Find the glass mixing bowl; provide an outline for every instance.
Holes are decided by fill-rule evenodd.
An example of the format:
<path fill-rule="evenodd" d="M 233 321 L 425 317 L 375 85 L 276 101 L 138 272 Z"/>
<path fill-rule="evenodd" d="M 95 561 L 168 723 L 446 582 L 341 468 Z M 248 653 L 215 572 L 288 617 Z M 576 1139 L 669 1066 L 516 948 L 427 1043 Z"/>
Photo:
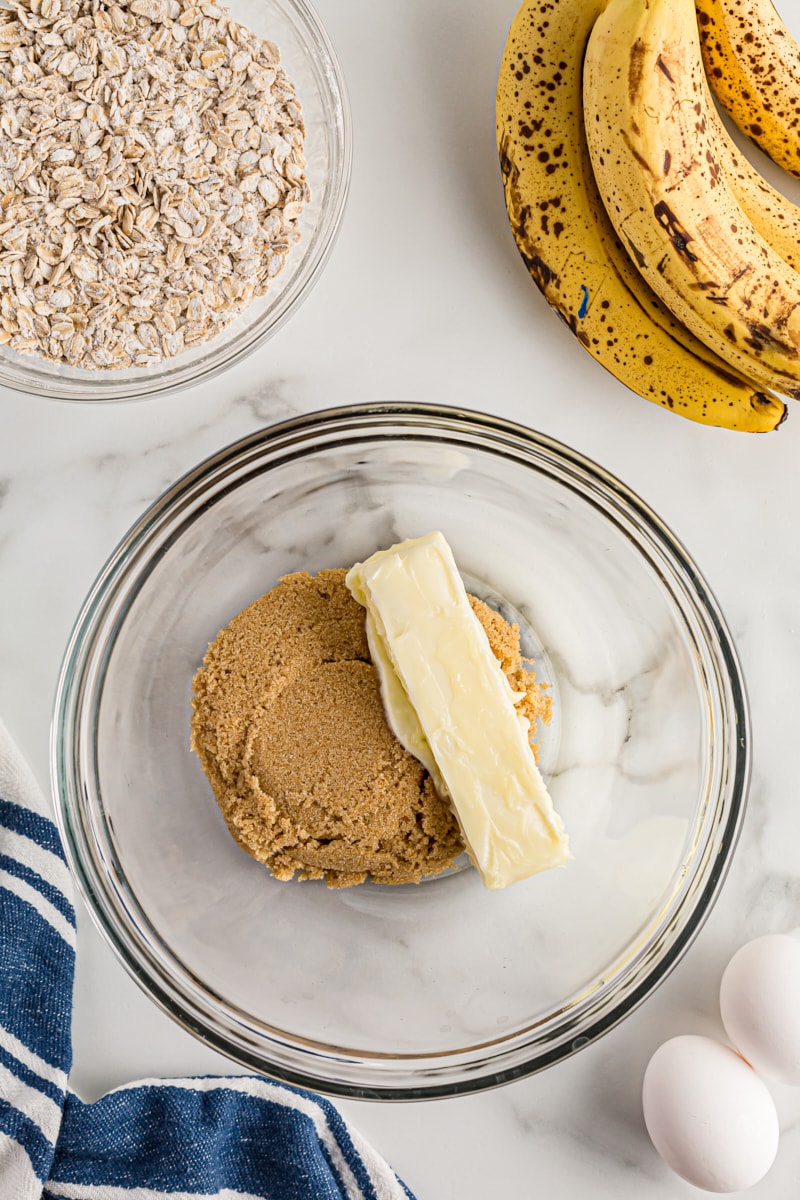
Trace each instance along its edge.
<path fill-rule="evenodd" d="M 749 725 L 742 677 L 724 620 L 696 567 L 659 518 L 618 480 L 564 445 L 496 418 L 440 407 L 375 405 L 325 411 L 268 428 L 224 450 L 185 476 L 148 509 L 114 553 L 85 603 L 67 650 L 57 694 L 53 747 L 54 786 L 68 858 L 95 920 L 139 985 L 180 1024 L 248 1068 L 333 1094 L 393 1099 L 454 1095 L 505 1082 L 555 1063 L 617 1024 L 663 979 L 695 935 L 722 883 L 742 818 L 749 771 Z M 315 882 L 280 883 L 233 843 L 189 743 L 191 680 L 217 630 L 286 572 L 349 565 L 377 549 L 433 528 L 443 531 L 470 588 L 520 623 L 524 647 L 552 688 L 554 719 L 542 738 L 541 767 L 570 836 L 573 862 L 499 892 L 487 892 L 472 868 L 398 888 L 368 884 L 337 892 Z"/>
<path fill-rule="evenodd" d="M 313 8 L 304 0 L 225 0 L 225 5 L 239 22 L 278 45 L 282 65 L 294 84 L 304 114 L 306 173 L 312 195 L 299 220 L 301 238 L 288 254 L 285 265 L 264 296 L 253 301 L 238 318 L 214 338 L 150 367 L 95 370 L 72 368 L 0 345 L 0 384 L 55 399 L 79 401 L 97 401 L 147 397 L 177 390 L 211 378 L 246 356 L 280 328 L 300 304 L 319 275 L 331 249 L 342 218 L 350 177 L 352 146 L 350 115 L 343 79 L 332 46 Z"/>

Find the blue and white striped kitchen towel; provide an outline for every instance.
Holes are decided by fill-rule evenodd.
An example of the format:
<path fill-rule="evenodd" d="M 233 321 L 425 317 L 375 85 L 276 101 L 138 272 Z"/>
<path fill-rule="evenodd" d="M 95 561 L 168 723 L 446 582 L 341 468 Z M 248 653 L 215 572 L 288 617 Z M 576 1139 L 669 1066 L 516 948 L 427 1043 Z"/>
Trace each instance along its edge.
<path fill-rule="evenodd" d="M 208 1200 L 414 1200 L 384 1160 L 346 1123 L 334 1106 L 321 1097 L 253 1076 L 146 1080 L 116 1089 L 93 1104 L 83 1103 L 69 1088 L 72 994 L 75 957 L 75 920 L 71 883 L 58 834 L 35 782 L 0 721 L 0 1200 Z"/>

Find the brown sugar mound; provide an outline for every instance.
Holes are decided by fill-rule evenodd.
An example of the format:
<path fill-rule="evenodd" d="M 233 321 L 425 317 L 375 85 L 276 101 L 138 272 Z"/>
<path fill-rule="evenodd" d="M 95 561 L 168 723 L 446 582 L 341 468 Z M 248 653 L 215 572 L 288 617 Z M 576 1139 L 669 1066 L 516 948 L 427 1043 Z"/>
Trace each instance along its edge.
<path fill-rule="evenodd" d="M 350 596 L 342 569 L 286 575 L 275 587 L 236 616 L 214 639 L 194 680 L 191 745 L 200 760 L 232 836 L 245 851 L 267 866 L 278 879 L 324 879 L 330 887 L 345 887 L 365 881 L 396 884 L 414 882 L 450 867 L 464 848 L 449 805 L 439 798 L 425 769 L 395 738 L 385 719 L 377 675 L 368 651 L 363 608 Z M 513 688 L 525 695 L 518 707 L 535 728 L 536 719 L 549 719 L 550 700 L 520 655 L 519 630 L 472 596 L 472 605 Z"/>

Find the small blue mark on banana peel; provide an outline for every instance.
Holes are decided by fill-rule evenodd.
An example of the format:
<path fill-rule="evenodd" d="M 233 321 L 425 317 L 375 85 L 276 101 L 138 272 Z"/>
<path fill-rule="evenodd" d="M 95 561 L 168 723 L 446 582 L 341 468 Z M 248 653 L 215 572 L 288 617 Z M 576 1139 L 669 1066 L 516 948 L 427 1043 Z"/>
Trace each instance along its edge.
<path fill-rule="evenodd" d="M 577 315 L 579 319 L 583 319 L 586 315 L 588 309 L 589 299 L 589 292 L 586 285 L 581 285 L 581 299 Z"/>

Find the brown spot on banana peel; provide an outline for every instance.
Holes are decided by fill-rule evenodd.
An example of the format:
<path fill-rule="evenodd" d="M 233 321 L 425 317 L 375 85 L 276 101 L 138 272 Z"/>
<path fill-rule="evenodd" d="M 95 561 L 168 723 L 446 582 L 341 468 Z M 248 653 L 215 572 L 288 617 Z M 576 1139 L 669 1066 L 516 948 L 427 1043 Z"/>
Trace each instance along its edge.
<path fill-rule="evenodd" d="M 513 231 L 520 255 L 532 278 L 557 315 L 587 352 L 591 353 L 591 339 L 579 322 L 575 313 L 566 311 L 552 302 L 552 284 L 559 285 L 558 276 L 530 246 L 523 230 L 516 227 Z M 773 428 L 777 428 L 786 419 L 787 410 L 779 398 L 764 392 L 754 392 L 742 377 L 727 369 L 722 361 L 707 359 L 706 367 L 723 383 L 749 393 L 749 403 L 754 412 L 775 412 L 776 406 L 780 406 L 781 412 Z M 637 293 L 622 279 L 622 283 L 629 298 L 649 319 L 651 315 Z M 685 348 L 681 340 L 672 333 L 667 326 L 662 326 L 662 332 L 682 352 Z M 641 361 L 650 366 L 652 359 L 645 355 Z M 796 393 L 787 393 L 800 400 L 800 387 Z M 673 407 L 667 396 L 667 407 Z"/>
<path fill-rule="evenodd" d="M 776 400 L 768 394 L 756 392 L 750 397 L 750 406 L 755 413 L 774 411 Z M 773 432 L 781 427 L 788 417 L 788 408 L 783 404 L 783 411 L 779 419 L 770 432 Z"/>
<path fill-rule="evenodd" d="M 714 185 L 718 184 L 721 178 L 721 173 L 720 168 L 710 149 L 706 153 L 706 158 L 712 183 Z"/>
<path fill-rule="evenodd" d="M 743 322 L 748 335 L 742 338 L 741 343 L 751 349 L 757 354 L 762 354 L 765 349 L 772 349 L 782 353 L 786 353 L 786 344 L 775 337 L 773 329 L 768 325 L 752 319 Z M 785 323 L 790 342 L 800 350 L 800 313 L 797 306 L 789 313 Z M 724 294 L 712 294 L 707 290 L 713 285 L 697 283 L 693 286 L 705 292 L 708 301 L 724 308 L 729 302 Z M 800 399 L 800 383 L 792 382 L 791 377 L 782 372 L 784 383 L 780 390 L 794 399 Z M 729 324 L 722 331 L 725 337 L 735 346 L 739 341 L 733 324 Z M 749 307 L 749 301 L 745 298 L 744 307 Z"/>
<path fill-rule="evenodd" d="M 518 230 L 524 233 L 531 215 L 530 206 L 522 200 L 519 184 L 519 170 L 512 156 L 509 138 L 506 134 L 502 140 L 499 150 L 501 173 L 507 208 L 515 236 Z"/>
<path fill-rule="evenodd" d="M 781 410 L 780 415 L 773 428 L 778 429 L 786 419 L 788 411 L 785 405 L 778 397 L 767 392 L 756 391 L 740 376 L 727 369 L 721 359 L 705 359 L 707 367 L 720 381 L 749 393 L 750 408 L 755 412 L 774 412 L 778 406 Z M 620 279 L 630 300 L 649 317 L 651 315 L 637 293 L 629 287 L 625 279 Z M 682 352 L 685 348 L 683 344 L 666 326 L 662 326 L 662 331 Z M 786 394 L 800 400 L 800 387 L 795 391 L 788 389 Z M 668 408 L 673 406 L 667 397 Z M 648 362 L 646 357 L 643 361 Z"/>
<path fill-rule="evenodd" d="M 629 252 L 640 271 L 646 264 L 646 257 L 625 232 L 624 239 L 629 249 Z"/>
<path fill-rule="evenodd" d="M 793 175 L 800 175 L 798 164 L 798 106 L 796 84 L 800 67 L 800 52 L 789 31 L 780 27 L 780 19 L 768 3 L 743 0 L 697 0 L 697 19 L 706 73 L 722 105 L 741 129 L 755 139 L 768 154 Z M 753 88 L 747 86 L 748 78 L 753 81 Z"/>
<path fill-rule="evenodd" d="M 671 83 L 674 83 L 674 79 L 660 53 L 656 60 L 656 65 L 658 68 L 666 77 Z"/>
<path fill-rule="evenodd" d="M 629 96 L 632 102 L 632 109 L 636 111 L 638 95 L 644 70 L 647 49 L 641 39 L 637 39 L 630 51 L 628 69 L 628 88 Z"/>
<path fill-rule="evenodd" d="M 728 286 L 731 287 L 753 270 L 749 264 L 742 267 L 732 275 L 731 279 Z"/>
<path fill-rule="evenodd" d="M 540 255 L 528 253 L 525 247 L 525 233 L 515 228 L 513 231 L 519 252 L 527 269 L 540 291 L 546 296 L 549 287 L 557 277 Z"/>
<path fill-rule="evenodd" d="M 722 381 L 732 386 L 745 390 L 750 390 L 743 378 L 727 368 L 722 360 L 708 358 L 704 360 L 708 368 Z M 625 281 L 621 280 L 631 301 L 649 317 L 651 315 L 635 291 L 630 288 Z M 685 349 L 683 343 L 671 332 L 667 326 L 662 326 L 662 330 L 666 336 L 680 348 Z M 767 393 L 757 393 L 761 401 L 773 406 L 777 398 L 771 396 Z"/>
<path fill-rule="evenodd" d="M 676 190 L 700 165 L 697 159 L 688 156 L 685 153 L 683 161 L 672 170 L 672 175 L 671 182 L 664 188 L 668 194 Z M 716 184 L 717 180 L 712 173 L 712 184 Z"/>
<path fill-rule="evenodd" d="M 637 163 L 645 171 L 653 178 L 655 174 L 651 168 L 649 163 L 640 153 L 632 141 L 626 130 L 621 130 L 621 135 L 627 146 L 631 155 Z"/>
<path fill-rule="evenodd" d="M 743 339 L 743 343 L 757 352 L 761 352 L 770 344 L 771 332 L 767 327 L 756 322 L 747 322 L 747 329 L 751 337 Z M 709 282 L 696 281 L 692 286 L 704 293 L 709 301 L 723 307 L 727 306 L 728 300 L 724 293 L 712 294 L 711 289 L 720 286 Z M 780 390 L 794 399 L 800 399 L 800 385 L 782 372 L 783 384 Z M 669 266 L 669 256 L 665 255 L 656 266 L 657 272 L 664 274 Z M 733 326 L 729 325 L 724 331 L 729 341 L 736 345 L 737 339 Z M 708 364 L 719 376 L 730 381 L 736 377 L 722 372 L 716 364 Z M 636 252 L 629 237 L 625 237 L 625 241 L 632 249 L 637 261 L 644 263 L 644 257 Z M 800 310 L 796 310 L 797 335 L 800 340 Z M 736 279 L 751 269 L 747 267 L 737 273 Z M 777 341 L 773 344 L 780 350 L 785 350 L 785 345 L 781 346 Z M 634 293 L 627 289 L 630 295 L 639 303 Z"/>
<path fill-rule="evenodd" d="M 571 315 L 568 319 L 561 310 L 557 309 L 558 314 L 568 326 L 580 344 L 588 351 L 591 343 L 589 335 L 576 323 L 575 317 Z"/>
<path fill-rule="evenodd" d="M 776 347 L 786 349 L 775 337 L 772 328 L 768 325 L 753 318 L 746 321 L 746 328 L 748 332 L 748 337 L 744 339 L 745 343 L 757 352 Z"/>
<path fill-rule="evenodd" d="M 693 238 L 664 201 L 660 201 L 655 205 L 653 210 L 656 220 L 666 231 L 675 249 L 688 261 L 692 263 L 697 261 L 697 257 L 688 247 Z"/>
<path fill-rule="evenodd" d="M 499 153 L 501 170 L 507 210 L 513 235 L 519 251 L 527 269 L 540 291 L 546 296 L 549 287 L 556 278 L 555 273 L 536 250 L 532 247 L 528 233 L 528 227 L 532 212 L 530 206 L 522 201 L 519 186 L 519 170 L 512 156 L 508 137 L 502 139 Z"/>

